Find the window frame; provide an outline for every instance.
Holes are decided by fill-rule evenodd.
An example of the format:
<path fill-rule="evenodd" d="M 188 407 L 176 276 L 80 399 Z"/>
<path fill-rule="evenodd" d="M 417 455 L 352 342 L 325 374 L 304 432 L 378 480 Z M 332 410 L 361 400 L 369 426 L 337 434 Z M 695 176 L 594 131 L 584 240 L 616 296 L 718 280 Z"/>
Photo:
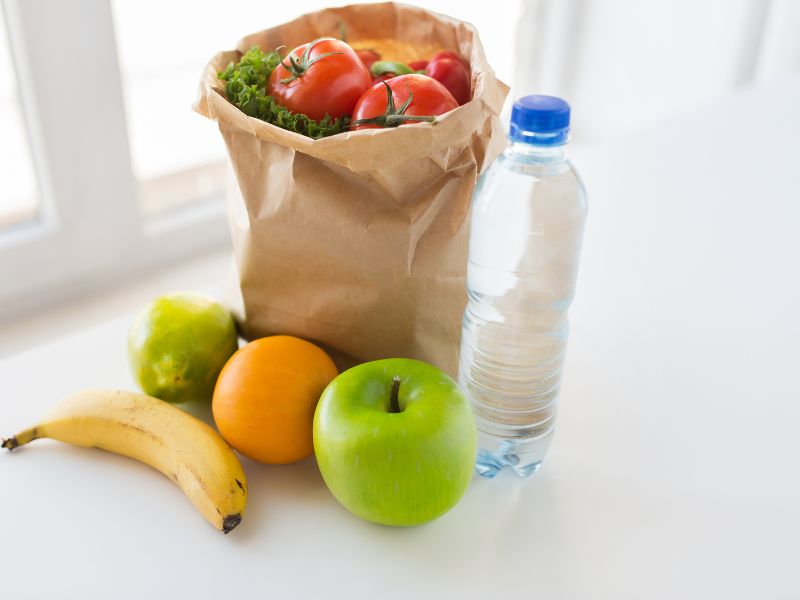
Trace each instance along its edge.
<path fill-rule="evenodd" d="M 169 262 L 230 244 L 222 193 L 163 213 L 147 214 L 139 203 L 140 185 L 132 170 L 111 3 L 104 0 L 0 0 L 6 22 L 19 94 L 38 186 L 39 212 L 35 218 L 0 230 L 0 320 L 65 300 L 116 283 Z"/>

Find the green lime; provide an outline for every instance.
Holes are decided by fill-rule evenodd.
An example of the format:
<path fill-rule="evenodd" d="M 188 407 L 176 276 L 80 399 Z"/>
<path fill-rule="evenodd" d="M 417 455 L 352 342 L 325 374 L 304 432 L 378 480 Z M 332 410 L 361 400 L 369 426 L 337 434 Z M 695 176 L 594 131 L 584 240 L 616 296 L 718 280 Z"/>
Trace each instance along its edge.
<path fill-rule="evenodd" d="M 238 339 L 234 321 L 229 311 L 209 297 L 194 293 L 172 293 L 158 298 L 146 306 L 132 323 L 128 339 L 128 352 L 133 376 L 143 391 L 149 395 L 174 403 L 193 402 L 210 403 L 217 377 L 228 359 L 238 348 Z"/>

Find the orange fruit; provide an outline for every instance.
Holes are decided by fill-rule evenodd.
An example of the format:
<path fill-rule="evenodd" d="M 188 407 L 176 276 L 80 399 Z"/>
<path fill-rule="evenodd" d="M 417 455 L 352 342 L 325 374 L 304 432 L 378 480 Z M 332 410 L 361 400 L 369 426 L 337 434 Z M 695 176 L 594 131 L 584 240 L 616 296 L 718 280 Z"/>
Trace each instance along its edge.
<path fill-rule="evenodd" d="M 258 339 L 249 343 L 233 354 L 221 371 L 215 387 L 212 403 L 213 417 L 220 433 L 229 444 L 243 455 L 260 462 L 272 464 L 284 464 L 304 459 L 313 453 L 312 432 L 313 417 L 317 402 L 328 383 L 336 377 L 338 372 L 332 360 L 322 349 L 307 341 L 292 336 L 278 335 Z"/>

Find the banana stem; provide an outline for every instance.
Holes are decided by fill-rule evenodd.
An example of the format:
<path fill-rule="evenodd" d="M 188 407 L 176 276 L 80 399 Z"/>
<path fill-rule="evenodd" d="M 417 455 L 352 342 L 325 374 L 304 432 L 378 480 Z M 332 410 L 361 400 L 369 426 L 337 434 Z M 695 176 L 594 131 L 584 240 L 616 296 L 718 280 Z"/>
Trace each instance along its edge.
<path fill-rule="evenodd" d="M 7 449 L 10 451 L 16 448 L 39 438 L 39 434 L 37 426 L 32 428 L 27 429 L 7 439 L 3 439 L 0 447 Z"/>
<path fill-rule="evenodd" d="M 237 513 L 230 515 L 226 516 L 223 521 L 223 526 L 222 530 L 224 534 L 227 534 L 235 528 L 241 522 L 242 518 L 241 513 Z"/>

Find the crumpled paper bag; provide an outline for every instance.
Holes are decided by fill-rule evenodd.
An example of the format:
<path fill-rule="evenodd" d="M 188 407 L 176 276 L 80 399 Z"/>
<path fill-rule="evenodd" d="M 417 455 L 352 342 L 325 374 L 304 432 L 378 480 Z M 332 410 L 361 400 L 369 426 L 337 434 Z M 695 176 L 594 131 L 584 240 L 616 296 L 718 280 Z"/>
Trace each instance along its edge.
<path fill-rule="evenodd" d="M 228 208 L 239 281 L 232 308 L 244 336 L 249 339 L 279 333 L 307 338 L 359 361 L 390 357 L 409 357 L 429 362 L 456 376 L 461 322 L 466 300 L 465 284 L 471 195 L 478 176 L 503 149 L 506 140 L 499 115 L 509 87 L 497 80 L 486 59 L 476 31 L 471 25 L 414 7 L 389 2 L 326 9 L 244 38 L 235 51 L 221 52 L 210 61 L 201 80 L 195 110 L 218 123 L 235 173 L 235 183 L 229 191 Z M 314 140 L 247 116 L 227 100 L 217 73 L 255 44 L 266 50 L 282 46 L 290 48 L 324 35 L 336 35 L 344 22 L 350 42 L 356 46 L 358 39 L 395 39 L 453 50 L 470 60 L 473 100 L 434 122 L 381 130 L 365 130 Z"/>

